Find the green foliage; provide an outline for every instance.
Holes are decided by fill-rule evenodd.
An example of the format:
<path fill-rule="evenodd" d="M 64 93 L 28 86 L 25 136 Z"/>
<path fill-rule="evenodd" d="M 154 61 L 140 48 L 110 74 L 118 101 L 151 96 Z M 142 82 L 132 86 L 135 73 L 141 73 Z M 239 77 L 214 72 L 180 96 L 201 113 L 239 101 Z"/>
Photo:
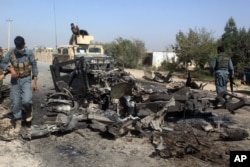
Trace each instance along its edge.
<path fill-rule="evenodd" d="M 165 60 L 161 63 L 161 66 L 157 69 L 160 71 L 172 71 L 170 70 L 175 71 L 176 69 L 177 64 L 176 63 L 172 63 L 168 62 Z"/>
<path fill-rule="evenodd" d="M 225 28 L 224 29 L 225 32 L 223 34 L 221 38 L 221 44 L 225 46 L 227 53 L 231 56 L 235 69 L 236 76 L 237 75 L 241 75 L 245 69 L 250 67 L 249 61 L 250 63 L 250 30 L 247 31 L 244 27 L 238 29 L 235 22 L 233 18 L 231 17 L 226 24 Z"/>
<path fill-rule="evenodd" d="M 250 29 L 242 28 L 238 29 L 235 22 L 231 16 L 225 26 L 224 31 L 220 39 L 215 40 L 212 32 L 208 32 L 205 28 L 197 29 L 191 29 L 186 33 L 180 31 L 176 36 L 176 43 L 172 47 L 176 53 L 178 57 L 178 63 L 182 64 L 186 67 L 189 62 L 195 63 L 198 70 L 205 69 L 205 66 L 210 64 L 211 60 L 216 54 L 216 47 L 220 45 L 224 45 L 227 53 L 231 56 L 235 69 L 235 74 L 241 74 L 246 68 L 250 68 Z M 143 42 L 139 40 L 133 40 L 133 41 L 119 37 L 114 41 L 110 43 L 104 45 L 105 53 L 110 56 L 114 57 L 117 62 L 123 63 L 125 67 L 130 68 L 139 68 L 142 64 L 142 60 L 144 60 L 146 56 L 146 51 L 145 46 Z M 172 66 L 171 64 L 164 61 L 161 66 L 159 70 L 171 70 Z"/>
<path fill-rule="evenodd" d="M 190 29 L 188 33 L 184 34 L 181 30 L 176 36 L 176 43 L 173 47 L 178 56 L 179 61 L 184 64 L 187 65 L 187 63 L 194 61 L 194 64 L 195 62 L 197 68 L 204 68 L 207 63 L 210 63 L 211 60 L 213 55 L 213 51 L 215 47 L 215 44 L 214 39 L 212 35 L 212 32 L 209 32 L 204 28 L 200 29 Z"/>
<path fill-rule="evenodd" d="M 225 28 L 224 29 L 225 32 L 223 33 L 221 39 L 222 37 L 222 45 L 226 47 L 229 50 L 227 50 L 229 53 L 230 55 L 234 50 L 234 48 L 237 42 L 236 41 L 237 35 L 238 33 L 236 24 L 233 18 L 230 18 L 226 24 Z"/>
<path fill-rule="evenodd" d="M 140 67 L 142 60 L 146 55 L 146 52 L 145 45 L 142 41 L 138 40 L 133 40 L 133 41 L 126 39 L 124 39 L 120 37 L 121 38 L 118 38 L 113 42 L 109 44 L 104 45 L 105 53 L 106 54 L 112 56 L 118 62 L 124 64 L 124 67 L 129 68 L 136 68 Z"/>

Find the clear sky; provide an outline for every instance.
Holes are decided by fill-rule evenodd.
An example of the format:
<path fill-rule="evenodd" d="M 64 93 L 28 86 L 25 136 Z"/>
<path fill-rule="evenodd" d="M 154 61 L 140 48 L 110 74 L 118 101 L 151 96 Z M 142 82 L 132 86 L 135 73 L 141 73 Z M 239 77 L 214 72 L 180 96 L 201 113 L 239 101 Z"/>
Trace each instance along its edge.
<path fill-rule="evenodd" d="M 35 46 L 41 46 L 52 47 L 68 44 L 71 34 L 70 23 L 75 23 L 82 29 L 88 30 L 89 34 L 94 35 L 94 41 L 106 43 L 111 42 L 120 37 L 128 40 L 138 39 L 144 42 L 147 49 L 153 51 L 162 51 L 171 45 L 175 43 L 175 36 L 180 30 L 185 33 L 188 33 L 189 29 L 204 28 L 209 32 L 212 31 L 215 38 L 220 37 L 224 31 L 225 26 L 230 17 L 234 19 L 238 28 L 250 29 L 250 0 L 0 0 L 0 46 L 4 47 L 8 47 L 8 32 L 9 22 L 5 21 L 9 19 L 13 21 L 10 24 L 10 43 L 13 48 L 13 40 L 18 34 L 25 38 L 27 46 L 31 48 Z"/>

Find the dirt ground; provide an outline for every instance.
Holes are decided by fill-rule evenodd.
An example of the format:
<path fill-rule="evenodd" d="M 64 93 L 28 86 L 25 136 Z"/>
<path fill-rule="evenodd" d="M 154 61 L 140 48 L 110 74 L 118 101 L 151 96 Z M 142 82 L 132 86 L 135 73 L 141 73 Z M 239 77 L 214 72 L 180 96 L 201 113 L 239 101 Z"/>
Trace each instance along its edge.
<path fill-rule="evenodd" d="M 98 131 L 93 131 L 87 128 L 83 128 L 64 134 L 54 134 L 46 137 L 30 140 L 24 140 L 20 137 L 14 140 L 6 141 L 0 140 L 0 167 L 22 167 L 26 166 L 41 167 L 54 167 L 58 166 L 63 167 L 143 167 L 162 167 L 169 166 L 173 167 L 196 166 L 228 166 L 229 163 L 214 163 L 211 161 L 205 161 L 191 155 L 186 156 L 183 158 L 162 158 L 158 156 L 152 156 L 155 151 L 155 147 L 147 137 L 142 137 L 131 134 L 115 139 L 111 139 L 101 136 Z M 42 111 L 40 106 L 45 101 L 47 93 L 54 92 L 53 85 L 49 69 L 49 63 L 38 62 L 39 68 L 39 77 L 38 81 L 39 89 L 34 95 L 34 119 L 33 124 L 41 124 L 43 120 L 44 111 Z M 220 109 L 212 110 L 213 113 L 220 114 L 237 122 L 236 126 L 246 130 L 250 134 L 250 109 L 247 105 L 237 110 L 235 114 L 231 114 L 227 109 Z M 249 138 L 239 141 L 232 141 L 228 142 L 222 141 L 214 141 L 214 143 L 227 147 L 227 150 L 250 150 L 250 140 Z M 250 92 L 248 86 L 239 86 L 236 90 L 236 94 L 248 98 Z M 3 113 L 9 113 L 9 104 L 8 99 L 1 104 L 1 119 L 3 119 Z M 126 69 L 137 78 L 142 79 L 143 71 L 139 70 Z M 214 87 L 213 83 L 209 83 L 203 90 L 214 91 Z M 184 80 L 177 77 L 173 77 L 173 81 L 180 81 Z M 7 77 L 4 82 L 8 84 L 10 78 Z M 208 148 L 211 149 L 218 149 L 216 148 Z"/>

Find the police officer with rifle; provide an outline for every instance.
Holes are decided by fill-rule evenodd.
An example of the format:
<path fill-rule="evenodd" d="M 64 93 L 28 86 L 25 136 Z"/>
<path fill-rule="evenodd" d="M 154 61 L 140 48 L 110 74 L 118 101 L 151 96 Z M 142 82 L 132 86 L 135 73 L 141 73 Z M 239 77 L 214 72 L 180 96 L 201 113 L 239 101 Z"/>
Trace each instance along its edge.
<path fill-rule="evenodd" d="M 215 83 L 217 95 L 217 102 L 216 106 L 219 102 L 224 106 L 226 101 L 225 98 L 227 91 L 227 83 L 229 79 L 230 81 L 231 92 L 232 90 L 233 92 L 233 83 L 234 69 L 233 64 L 231 60 L 230 56 L 225 53 L 225 50 L 223 46 L 218 46 L 217 48 L 217 52 L 218 54 L 212 61 L 210 65 L 210 69 L 211 75 L 214 75 L 215 77 Z"/>

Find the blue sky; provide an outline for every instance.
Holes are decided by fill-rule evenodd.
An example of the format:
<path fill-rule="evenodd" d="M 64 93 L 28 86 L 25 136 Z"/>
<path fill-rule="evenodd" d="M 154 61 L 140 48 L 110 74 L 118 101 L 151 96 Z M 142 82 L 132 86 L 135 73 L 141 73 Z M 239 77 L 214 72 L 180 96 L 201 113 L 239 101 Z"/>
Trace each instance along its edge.
<path fill-rule="evenodd" d="M 11 19 L 11 46 L 13 46 L 13 40 L 15 36 L 20 35 L 25 37 L 27 47 L 40 46 L 53 47 L 68 44 L 71 35 L 70 24 L 72 22 L 78 25 L 80 29 L 84 29 L 94 36 L 94 41 L 99 42 L 111 42 L 120 37 L 131 40 L 138 39 L 144 42 L 147 49 L 155 51 L 162 51 L 171 45 L 175 43 L 175 36 L 180 31 L 188 33 L 189 29 L 202 28 L 206 28 L 207 31 L 212 32 L 215 38 L 220 37 L 224 31 L 224 28 L 229 18 L 233 17 L 238 28 L 244 27 L 250 29 L 250 14 L 249 10 L 250 4 L 250 0 L 156 0 L 65 0 L 0 0 L 0 46 L 4 47 L 8 47 L 8 24 L 7 19 Z"/>

